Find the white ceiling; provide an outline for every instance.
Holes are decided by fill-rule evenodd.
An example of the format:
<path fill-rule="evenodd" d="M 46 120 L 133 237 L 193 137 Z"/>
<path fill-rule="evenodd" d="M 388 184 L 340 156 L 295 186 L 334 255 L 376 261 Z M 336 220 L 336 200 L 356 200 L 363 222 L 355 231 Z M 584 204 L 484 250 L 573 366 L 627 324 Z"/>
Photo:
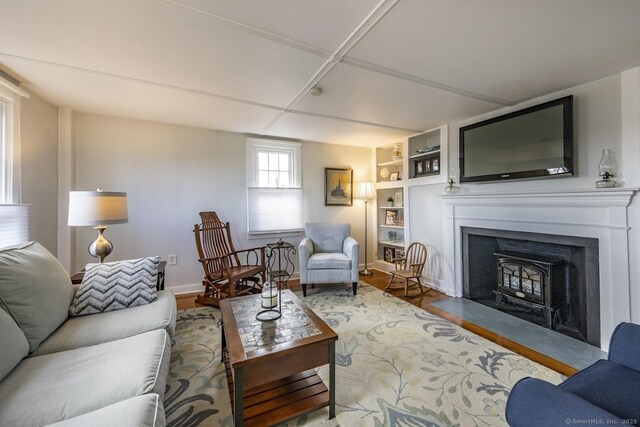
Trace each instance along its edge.
<path fill-rule="evenodd" d="M 640 1 L 636 0 L 322 0 L 19 0 L 0 0 L 0 68 L 21 79 L 25 87 L 56 105 L 84 111 L 216 129 L 334 143 L 373 146 L 551 92 L 607 76 L 640 65 Z M 322 86 L 324 93 L 319 98 L 308 94 L 313 85 Z"/>

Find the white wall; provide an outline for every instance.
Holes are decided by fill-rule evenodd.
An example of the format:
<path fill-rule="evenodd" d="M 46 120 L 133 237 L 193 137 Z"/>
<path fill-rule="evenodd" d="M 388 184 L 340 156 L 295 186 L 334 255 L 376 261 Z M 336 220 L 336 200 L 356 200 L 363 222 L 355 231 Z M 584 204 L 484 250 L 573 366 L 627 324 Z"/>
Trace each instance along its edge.
<path fill-rule="evenodd" d="M 237 249 L 259 246 L 274 239 L 248 240 L 246 233 L 246 208 L 245 135 L 136 120 L 81 113 L 75 113 L 74 118 L 74 141 L 76 149 L 76 190 L 90 190 L 100 187 L 106 190 L 128 192 L 129 224 L 112 225 L 105 233 L 115 248 L 108 260 L 158 255 L 166 260 L 169 254 L 178 254 L 178 266 L 167 266 L 166 286 L 187 291 L 192 284 L 192 290 L 200 290 L 203 273 L 198 261 L 193 234 L 193 225 L 199 222 L 198 211 L 215 210 L 222 220 L 231 222 L 234 244 Z M 353 167 L 355 179 L 369 178 L 371 173 L 371 149 L 364 148 L 304 142 L 302 150 L 302 178 L 305 221 L 352 222 L 352 236 L 363 242 L 364 213 L 360 202 L 354 202 L 354 207 L 324 207 L 324 167 Z M 93 261 L 87 252 L 86 246 L 95 239 L 95 231 L 90 228 L 78 228 L 76 240 L 76 267 Z M 286 239 L 297 246 L 300 237 Z"/>
<path fill-rule="evenodd" d="M 598 164 L 604 147 L 612 149 L 617 163 L 617 179 L 623 182 L 625 186 L 640 186 L 638 175 L 639 161 L 628 161 L 629 153 L 637 153 L 640 146 L 637 129 L 640 118 L 638 111 L 640 91 L 624 103 L 623 91 L 628 98 L 628 91 L 640 87 L 640 72 L 628 76 L 623 73 L 558 92 L 511 107 L 451 124 L 449 136 L 449 158 L 457 180 L 459 147 L 459 129 L 463 126 L 570 94 L 574 95 L 574 138 L 576 174 L 572 177 L 489 183 L 467 184 L 459 186 L 458 192 L 469 193 L 570 188 L 594 188 L 598 175 Z M 431 259 L 426 274 L 434 285 L 446 283 L 442 288 L 453 288 L 448 272 L 453 270 L 452 262 L 443 255 L 443 237 L 442 198 L 444 184 L 414 187 L 410 189 L 411 239 L 428 243 L 431 247 Z M 637 195 L 628 210 L 630 226 L 629 256 L 632 266 L 632 321 L 640 322 L 640 273 L 636 264 L 639 257 L 640 202 Z M 635 105 L 636 111 L 626 118 L 626 129 L 623 125 L 623 119 Z M 623 141 L 623 131 L 628 137 Z"/>
<path fill-rule="evenodd" d="M 57 209 L 58 203 L 57 170 L 57 108 L 32 93 L 30 98 L 21 98 L 21 116 L 20 120 L 21 142 L 21 164 L 22 202 L 31 205 L 29 211 L 29 223 L 30 239 L 38 241 L 52 253 L 57 254 Z"/>

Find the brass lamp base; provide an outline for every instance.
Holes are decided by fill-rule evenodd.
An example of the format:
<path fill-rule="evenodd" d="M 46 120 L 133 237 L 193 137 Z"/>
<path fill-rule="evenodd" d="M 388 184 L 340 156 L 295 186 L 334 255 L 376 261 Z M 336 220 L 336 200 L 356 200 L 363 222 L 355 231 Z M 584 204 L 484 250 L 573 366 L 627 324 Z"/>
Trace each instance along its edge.
<path fill-rule="evenodd" d="M 373 272 L 367 268 L 363 269 L 365 270 L 360 271 L 360 275 L 365 276 L 372 276 L 373 274 Z"/>
<path fill-rule="evenodd" d="M 107 256 L 112 252 L 113 246 L 111 242 L 104 238 L 103 233 L 107 226 L 98 226 L 93 228 L 98 231 L 98 236 L 96 240 L 89 245 L 88 251 L 92 257 L 98 258 L 101 264 Z"/>

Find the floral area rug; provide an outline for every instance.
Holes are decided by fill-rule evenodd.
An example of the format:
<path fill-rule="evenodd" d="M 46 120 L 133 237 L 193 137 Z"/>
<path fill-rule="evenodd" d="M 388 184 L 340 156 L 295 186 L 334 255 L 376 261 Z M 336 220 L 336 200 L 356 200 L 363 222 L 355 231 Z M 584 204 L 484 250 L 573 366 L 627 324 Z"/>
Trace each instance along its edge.
<path fill-rule="evenodd" d="M 311 290 L 303 301 L 340 335 L 336 346 L 337 384 L 337 418 L 328 421 L 328 407 L 282 424 L 289 426 L 319 425 L 338 426 L 485 426 L 506 425 L 504 414 L 506 399 L 511 388 L 521 378 L 531 375 L 557 384 L 562 380 L 559 374 L 467 331 L 445 320 L 361 282 L 356 297 L 351 294 L 351 286 L 321 286 Z M 220 313 L 218 309 L 206 307 L 187 310 L 179 312 L 166 395 L 164 401 L 168 426 L 233 426 L 224 367 L 220 360 Z M 328 384 L 328 365 L 318 368 L 319 375 Z"/>

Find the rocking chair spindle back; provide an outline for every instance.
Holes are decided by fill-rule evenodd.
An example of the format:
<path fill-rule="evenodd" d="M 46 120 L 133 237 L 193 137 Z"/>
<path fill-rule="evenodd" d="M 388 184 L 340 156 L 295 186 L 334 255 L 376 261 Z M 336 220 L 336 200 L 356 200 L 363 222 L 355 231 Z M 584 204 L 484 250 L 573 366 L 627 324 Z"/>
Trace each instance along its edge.
<path fill-rule="evenodd" d="M 194 231 L 199 260 L 203 267 L 205 275 L 203 282 L 205 289 L 204 293 L 198 296 L 196 301 L 201 304 L 219 306 L 219 300 L 224 298 L 251 293 L 259 292 L 262 283 L 265 279 L 266 266 L 265 265 L 264 248 L 260 247 L 236 251 L 232 241 L 229 221 L 224 223 L 220 220 L 215 212 L 200 212 L 201 224 L 194 225 Z M 244 262 L 240 261 L 243 254 Z"/>

